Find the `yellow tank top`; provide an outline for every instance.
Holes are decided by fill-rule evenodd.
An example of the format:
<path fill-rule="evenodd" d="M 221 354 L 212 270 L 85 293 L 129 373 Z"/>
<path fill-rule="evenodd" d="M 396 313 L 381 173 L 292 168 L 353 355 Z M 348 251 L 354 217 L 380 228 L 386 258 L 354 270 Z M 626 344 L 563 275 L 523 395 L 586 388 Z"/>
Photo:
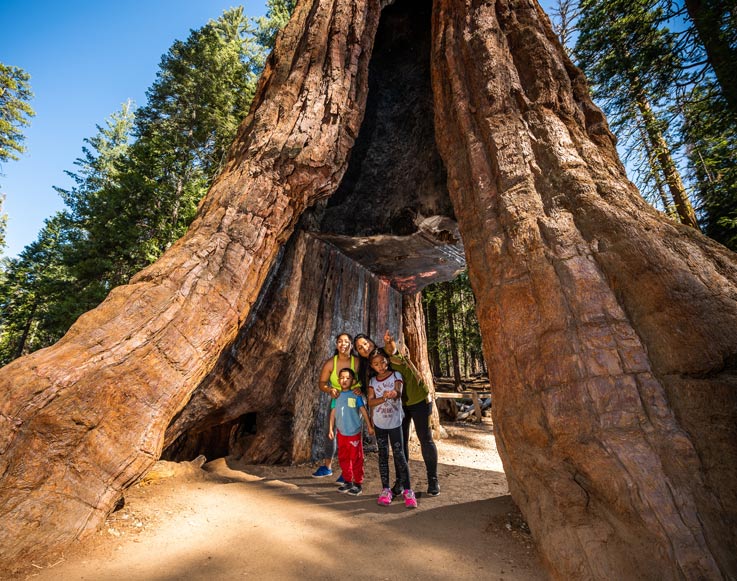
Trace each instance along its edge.
<path fill-rule="evenodd" d="M 329 379 L 331 386 L 340 391 L 342 389 L 339 382 L 338 375 L 337 363 L 338 355 L 334 355 L 333 360 L 333 368 L 331 373 Z M 353 355 L 350 355 L 350 368 L 353 370 L 357 378 L 358 374 L 355 364 L 355 359 Z M 355 383 L 348 389 L 352 390 L 361 386 L 361 382 L 356 379 Z"/>

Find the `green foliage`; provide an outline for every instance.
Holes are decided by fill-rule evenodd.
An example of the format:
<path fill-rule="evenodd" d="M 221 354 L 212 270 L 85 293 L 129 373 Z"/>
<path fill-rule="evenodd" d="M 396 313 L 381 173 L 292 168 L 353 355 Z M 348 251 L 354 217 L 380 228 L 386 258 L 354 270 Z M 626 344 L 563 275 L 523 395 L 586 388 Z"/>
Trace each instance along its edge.
<path fill-rule="evenodd" d="M 68 284 L 70 280 L 61 256 L 64 246 L 61 239 L 64 234 L 64 219 L 60 213 L 46 221 L 36 241 L 25 248 L 17 258 L 6 260 L 0 282 L 0 313 L 2 324 L 0 335 L 0 364 L 4 364 L 17 357 L 45 346 L 57 339 L 54 329 L 67 328 L 74 320 L 69 320 L 68 303 L 74 301 L 73 294 L 69 292 Z"/>
<path fill-rule="evenodd" d="M 699 209 L 705 233 L 733 250 L 737 250 L 737 119 L 714 83 L 697 86 L 684 106 L 685 121 L 683 135 L 688 147 L 687 151 L 691 164 L 691 178 L 695 186 L 697 195 L 700 202 Z"/>
<path fill-rule="evenodd" d="M 0 194 L 0 252 L 4 249 L 6 245 L 6 236 L 7 214 L 3 211 L 4 204 L 6 199 L 4 194 Z"/>
<path fill-rule="evenodd" d="M 197 205 L 223 166 L 239 125 L 247 114 L 265 58 L 276 32 L 293 8 L 293 3 L 271 0 L 266 18 L 259 19 L 255 27 L 239 7 L 225 12 L 221 17 L 190 33 L 186 41 L 176 41 L 162 59 L 156 80 L 147 93 L 147 104 L 134 114 L 130 102 L 98 128 L 96 136 L 86 139 L 74 171 L 67 172 L 74 184 L 71 189 L 56 188 L 68 208 L 47 221 L 37 241 L 27 247 L 17 259 L 6 261 L 0 276 L 0 362 L 5 363 L 18 356 L 48 345 L 59 339 L 79 315 L 99 304 L 113 287 L 127 282 L 134 273 L 155 260 L 184 233 L 195 214 Z"/>
<path fill-rule="evenodd" d="M 120 167 L 119 184 L 109 193 L 114 210 L 99 239 L 93 236 L 92 240 L 105 248 L 121 279 L 125 279 L 152 262 L 185 232 L 195 213 L 197 205 L 224 164 L 229 146 L 241 121 L 246 115 L 254 93 L 257 78 L 254 61 L 261 61 L 261 53 L 249 36 L 247 20 L 239 8 L 229 10 L 219 19 L 192 33 L 185 42 L 177 41 L 162 59 L 156 81 L 147 93 L 148 103 L 136 113 L 134 132 L 135 140 Z M 122 235 L 114 246 L 109 245 L 111 230 Z"/>
<path fill-rule="evenodd" d="M 664 26 L 665 15 L 657 0 L 584 0 L 580 5 L 579 34 L 574 51 L 579 64 L 586 74 L 592 86 L 593 97 L 606 113 L 612 129 L 618 138 L 620 150 L 629 167 L 634 170 L 634 179 L 646 199 L 667 212 L 673 200 L 665 199 L 663 186 L 666 178 L 662 160 L 671 157 L 672 143 L 676 141 L 669 131 L 674 117 L 668 108 L 673 102 L 675 88 L 684 80 L 684 64 L 679 56 L 677 35 Z"/>
<path fill-rule="evenodd" d="M 427 328 L 428 351 L 434 373 L 445 376 L 453 376 L 452 359 L 452 351 L 454 343 L 460 363 L 461 374 L 466 377 L 474 374 L 486 372 L 482 351 L 481 336 L 475 309 L 476 302 L 466 270 L 449 283 L 434 283 L 422 290 L 422 299 Z M 449 318 L 453 319 L 453 329 L 449 324 Z M 451 341 L 451 333 L 455 335 Z"/>
<path fill-rule="evenodd" d="M 29 103 L 33 96 L 29 84 L 30 76 L 20 68 L 6 65 L 0 63 L 0 164 L 9 160 L 18 160 L 18 154 L 23 153 L 25 149 L 23 145 L 24 137 L 21 129 L 30 123 L 30 119 L 35 114 Z"/>
<path fill-rule="evenodd" d="M 257 28 L 255 36 L 257 40 L 261 45 L 270 49 L 274 46 L 277 33 L 287 24 L 296 6 L 296 0 L 268 0 L 266 16 L 256 19 Z"/>

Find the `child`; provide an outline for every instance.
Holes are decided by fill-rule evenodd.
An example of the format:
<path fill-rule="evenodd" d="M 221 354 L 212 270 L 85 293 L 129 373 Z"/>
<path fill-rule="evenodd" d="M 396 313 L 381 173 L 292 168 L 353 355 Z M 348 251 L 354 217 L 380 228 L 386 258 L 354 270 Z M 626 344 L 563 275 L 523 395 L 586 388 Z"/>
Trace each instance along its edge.
<path fill-rule="evenodd" d="M 362 441 L 362 418 L 366 423 L 369 434 L 373 435 L 374 431 L 372 427 L 361 395 L 356 395 L 351 389 L 356 379 L 356 373 L 350 368 L 342 368 L 338 374 L 338 378 L 342 391 L 334 401 L 335 405 L 331 410 L 328 436 L 332 441 L 335 437 L 335 429 L 337 425 L 338 458 L 345 483 L 337 490 L 356 496 L 362 494 L 362 485 L 364 473 L 364 459 Z"/>
<path fill-rule="evenodd" d="M 376 349 L 369 355 L 369 363 L 377 375 L 370 380 L 368 391 L 368 402 L 373 411 L 373 418 L 379 452 L 379 470 L 383 489 L 377 501 L 379 505 L 386 506 L 391 504 L 393 496 L 389 483 L 389 443 L 391 443 L 398 480 L 404 488 L 403 494 L 406 508 L 417 508 L 417 501 L 410 485 L 410 476 L 408 463 L 403 450 L 402 427 L 403 413 L 401 399 L 403 380 L 401 374 L 392 370 L 387 356 L 382 350 Z"/>

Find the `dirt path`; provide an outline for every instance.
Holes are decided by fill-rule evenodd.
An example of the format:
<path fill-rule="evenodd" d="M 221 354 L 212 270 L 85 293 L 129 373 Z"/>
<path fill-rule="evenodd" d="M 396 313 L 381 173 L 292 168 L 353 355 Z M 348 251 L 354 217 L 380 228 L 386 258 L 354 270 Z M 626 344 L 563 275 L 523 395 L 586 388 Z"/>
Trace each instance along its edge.
<path fill-rule="evenodd" d="M 134 487 L 126 494 L 126 507 L 110 516 L 102 530 L 48 566 L 35 565 L 22 577 L 43 580 L 225 580 L 251 578 L 264 579 L 450 579 L 530 580 L 545 579 L 529 534 L 510 498 L 489 425 L 446 426 L 450 436 L 439 445 L 441 496 L 418 495 L 419 509 L 409 510 L 396 500 L 391 507 L 379 507 L 375 501 L 380 488 L 376 454 L 367 454 L 365 493 L 357 498 L 337 493 L 335 478 L 311 479 L 312 466 L 286 467 L 247 466 L 221 459 L 204 466 L 207 471 L 183 468 L 177 476 Z M 418 492 L 425 489 L 423 466 L 415 449 L 411 464 Z"/>

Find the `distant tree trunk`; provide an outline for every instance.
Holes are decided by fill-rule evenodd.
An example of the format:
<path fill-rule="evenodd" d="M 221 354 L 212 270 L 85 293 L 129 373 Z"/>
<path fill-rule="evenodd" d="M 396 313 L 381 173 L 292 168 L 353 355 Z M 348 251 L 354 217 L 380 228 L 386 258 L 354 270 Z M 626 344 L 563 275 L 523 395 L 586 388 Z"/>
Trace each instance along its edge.
<path fill-rule="evenodd" d="M 454 322 L 454 311 L 452 298 L 453 290 L 451 282 L 446 282 L 442 284 L 447 327 L 448 327 L 449 349 L 451 357 L 453 378 L 456 389 L 460 391 L 461 385 L 461 376 L 458 352 L 458 348 Z"/>
<path fill-rule="evenodd" d="M 29 339 L 31 329 L 34 322 L 34 317 L 39 303 L 35 301 L 32 306 L 29 313 L 20 338 L 18 344 L 15 354 L 15 358 L 21 357 L 25 351 L 26 345 Z"/>
<path fill-rule="evenodd" d="M 465 299 L 464 294 L 461 290 L 459 293 L 459 311 L 461 326 L 461 346 L 463 358 L 463 368 L 462 372 L 464 378 L 470 376 L 469 369 L 469 350 L 468 333 L 465 312 Z"/>
<path fill-rule="evenodd" d="M 428 353 L 432 374 L 437 377 L 441 375 L 440 362 L 440 356 L 438 348 L 439 341 L 438 332 L 438 316 L 437 305 L 434 298 L 427 301 L 427 325 Z"/>
<path fill-rule="evenodd" d="M 448 345 L 448 341 L 446 339 L 443 343 L 443 353 L 442 351 L 443 359 L 443 369 L 442 369 L 444 377 L 451 377 L 450 349 Z"/>
<path fill-rule="evenodd" d="M 667 185 L 675 204 L 679 218 L 682 223 L 695 229 L 700 230 L 695 214 L 679 172 L 672 157 L 670 149 L 658 126 L 658 123 L 648 101 L 640 91 L 637 103 L 644 122 L 645 130 L 649 139 L 654 158 L 663 174 Z"/>
<path fill-rule="evenodd" d="M 653 178 L 658 196 L 663 207 L 663 212 L 672 219 L 678 220 L 678 216 L 674 209 L 674 205 L 671 199 L 669 199 L 665 190 L 665 186 L 660 168 L 656 160 L 656 156 L 651 145 L 647 134 L 642 124 L 638 124 L 638 130 L 640 134 L 640 139 L 644 147 L 648 162 L 648 167 Z"/>
<path fill-rule="evenodd" d="M 685 0 L 685 6 L 707 53 L 707 58 L 714 71 L 725 98 L 732 112 L 737 115 L 737 48 L 734 43 L 734 36 L 730 43 L 729 34 L 734 34 L 735 21 L 737 20 L 736 9 L 733 0 Z"/>

